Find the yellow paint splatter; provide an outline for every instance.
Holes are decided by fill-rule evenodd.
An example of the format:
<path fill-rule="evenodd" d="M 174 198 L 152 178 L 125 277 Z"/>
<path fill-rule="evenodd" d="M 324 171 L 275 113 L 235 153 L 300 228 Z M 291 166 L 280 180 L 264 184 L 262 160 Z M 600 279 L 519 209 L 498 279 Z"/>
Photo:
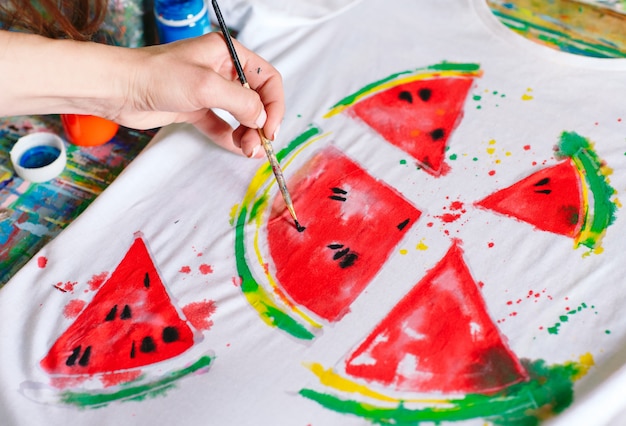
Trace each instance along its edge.
<path fill-rule="evenodd" d="M 404 249 L 400 249 L 399 252 L 401 255 L 405 255 L 408 254 L 408 250 Z"/>
<path fill-rule="evenodd" d="M 489 155 L 493 155 L 495 152 L 495 148 L 487 148 L 487 150 L 486 150 Z"/>
<path fill-rule="evenodd" d="M 595 366 L 595 361 L 592 354 L 588 352 L 580 356 L 579 359 L 578 366 L 580 370 L 573 378 L 574 382 L 585 376 L 591 367 Z"/>
<path fill-rule="evenodd" d="M 424 239 L 423 239 L 417 244 L 416 249 L 419 250 L 424 251 L 428 249 L 428 246 L 424 243 Z"/>
<path fill-rule="evenodd" d="M 530 92 L 532 92 L 532 88 L 527 88 L 526 91 L 527 93 L 524 93 L 521 98 L 522 100 L 526 101 L 534 99 L 534 97 L 528 93 Z"/>

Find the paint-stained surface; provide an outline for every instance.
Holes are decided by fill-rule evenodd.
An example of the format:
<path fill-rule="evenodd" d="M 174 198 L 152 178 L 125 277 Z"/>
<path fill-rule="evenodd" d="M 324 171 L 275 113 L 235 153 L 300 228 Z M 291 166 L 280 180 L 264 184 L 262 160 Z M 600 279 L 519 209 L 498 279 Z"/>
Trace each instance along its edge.
<path fill-rule="evenodd" d="M 60 176 L 46 183 L 32 184 L 20 178 L 13 169 L 9 157 L 10 149 L 18 138 L 35 131 L 48 131 L 64 136 L 59 116 L 34 116 L 28 117 L 5 118 L 0 121 L 0 208 L 4 214 L 0 220 L 0 287 L 6 283 L 37 251 L 57 235 L 83 211 L 118 175 L 154 136 L 154 131 L 142 132 L 121 128 L 115 138 L 105 145 L 90 148 L 80 147 L 66 143 L 67 155 L 67 166 Z"/>

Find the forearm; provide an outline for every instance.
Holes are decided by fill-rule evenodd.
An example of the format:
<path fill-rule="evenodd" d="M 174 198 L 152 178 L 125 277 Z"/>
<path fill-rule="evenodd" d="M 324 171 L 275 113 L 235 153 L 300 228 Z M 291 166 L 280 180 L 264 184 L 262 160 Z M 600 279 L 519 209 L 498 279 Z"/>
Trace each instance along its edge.
<path fill-rule="evenodd" d="M 133 56 L 129 50 L 94 43 L 65 40 L 54 40 L 34 35 L 0 31 L 0 116 L 32 114 L 71 113 L 113 116 L 122 108 L 131 78 Z"/>

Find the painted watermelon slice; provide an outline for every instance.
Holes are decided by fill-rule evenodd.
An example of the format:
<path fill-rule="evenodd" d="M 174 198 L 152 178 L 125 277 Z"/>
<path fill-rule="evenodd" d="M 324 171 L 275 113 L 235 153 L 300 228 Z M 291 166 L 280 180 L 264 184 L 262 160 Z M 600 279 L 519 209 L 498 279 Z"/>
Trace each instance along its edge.
<path fill-rule="evenodd" d="M 344 99 L 334 106 L 326 116 L 331 116 L 347 108 L 348 115 L 363 121 L 390 143 L 400 148 L 412 156 L 430 174 L 438 176 L 444 172 L 444 158 L 449 137 L 460 122 L 463 114 L 463 107 L 474 78 L 480 75 L 478 65 L 442 63 L 418 70 L 396 74 L 367 86 Z"/>
<path fill-rule="evenodd" d="M 576 168 L 571 160 L 565 160 L 558 164 L 538 171 L 521 180 L 509 187 L 498 191 L 478 202 L 478 206 L 509 216 L 534 225 L 537 229 L 571 237 L 576 236 L 579 232 L 584 219 L 582 191 L 580 179 Z"/>
<path fill-rule="evenodd" d="M 557 157 L 564 159 L 556 165 L 538 171 L 510 186 L 496 192 L 477 202 L 476 205 L 528 223 L 541 230 L 574 238 L 576 247 L 582 244 L 592 249 L 598 249 L 601 239 L 609 225 L 613 222 L 616 206 L 610 199 L 616 192 L 608 183 L 606 176 L 607 169 L 594 151 L 590 142 L 585 138 L 572 132 L 563 132 L 557 150 Z"/>
<path fill-rule="evenodd" d="M 491 393 L 528 379 L 528 374 L 512 351 L 508 348 L 503 338 L 489 316 L 482 296 L 463 259 L 461 248 L 456 242 L 443 258 L 390 312 L 387 316 L 346 360 L 345 371 L 349 376 L 393 387 L 397 390 L 415 392 L 468 393 Z"/>
<path fill-rule="evenodd" d="M 121 262 L 86 307 L 62 335 L 58 338 L 40 364 L 47 373 L 58 375 L 92 375 L 102 373 L 113 373 L 152 364 L 172 358 L 192 347 L 194 343 L 193 332 L 174 307 L 154 265 L 142 238 L 137 237 Z"/>
<path fill-rule="evenodd" d="M 281 197 L 276 197 L 268 220 L 267 231 L 270 253 L 276 268 L 276 276 L 280 285 L 295 303 L 306 308 L 320 317 L 330 321 L 337 321 L 348 311 L 350 305 L 382 267 L 392 250 L 408 230 L 420 218 L 421 212 L 389 186 L 377 180 L 335 148 L 329 147 L 319 152 L 300 169 L 289 182 L 294 198 L 294 206 L 302 223 L 307 227 L 302 233 L 296 230 Z"/>

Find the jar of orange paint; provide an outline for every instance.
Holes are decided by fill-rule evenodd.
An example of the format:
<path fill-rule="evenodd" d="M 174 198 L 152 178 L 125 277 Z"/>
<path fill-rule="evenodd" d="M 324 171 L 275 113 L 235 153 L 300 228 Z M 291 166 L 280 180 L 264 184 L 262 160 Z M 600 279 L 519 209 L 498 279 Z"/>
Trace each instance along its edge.
<path fill-rule="evenodd" d="M 65 114 L 61 114 L 62 124 L 69 142 L 75 145 L 84 146 L 95 146 L 104 144 L 110 141 L 118 131 L 119 125 L 112 121 L 99 117 L 91 115 Z"/>

